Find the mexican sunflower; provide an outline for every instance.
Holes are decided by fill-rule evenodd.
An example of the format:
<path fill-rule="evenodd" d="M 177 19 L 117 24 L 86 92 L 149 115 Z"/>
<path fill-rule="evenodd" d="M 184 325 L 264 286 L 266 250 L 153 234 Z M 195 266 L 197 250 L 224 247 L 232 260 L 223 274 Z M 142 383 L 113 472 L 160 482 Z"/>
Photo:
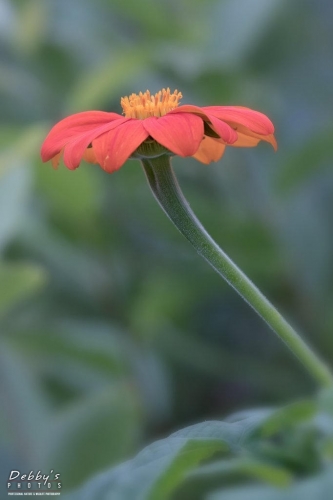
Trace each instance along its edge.
<path fill-rule="evenodd" d="M 65 166 L 72 170 L 77 168 L 82 160 L 98 164 L 109 173 L 117 170 L 130 158 L 144 158 L 147 150 L 151 156 L 165 154 L 172 154 L 184 157 L 191 156 L 206 164 L 220 159 L 227 145 L 237 147 L 254 147 L 262 140 L 270 143 L 276 149 L 273 124 L 264 114 L 245 107 L 235 106 L 211 106 L 179 105 L 182 94 L 176 90 L 172 94 L 169 89 L 164 89 L 153 95 L 148 91 L 121 98 L 123 115 L 111 112 L 97 111 L 80 112 L 63 119 L 52 128 L 42 145 L 41 156 L 44 162 L 51 160 L 54 166 L 58 165 L 61 155 Z"/>
<path fill-rule="evenodd" d="M 76 169 L 82 159 L 99 165 L 108 172 L 116 171 L 130 158 L 140 159 L 149 186 L 157 202 L 176 227 L 206 261 L 223 277 L 289 347 L 314 377 L 325 387 L 333 387 L 333 375 L 328 367 L 318 358 L 297 333 L 251 281 L 214 241 L 197 218 L 183 194 L 171 165 L 171 155 L 191 156 L 206 164 L 220 159 L 227 145 L 238 147 L 256 146 L 261 140 L 268 142 L 276 149 L 273 123 L 263 114 L 245 107 L 233 106 L 210 106 L 178 105 L 182 96 L 180 92 L 164 89 L 152 96 L 149 91 L 121 98 L 124 115 L 99 111 L 82 112 L 63 119 L 52 128 L 42 146 L 41 154 L 43 161 L 52 160 L 54 166 L 58 165 L 61 155 L 68 169 Z"/>

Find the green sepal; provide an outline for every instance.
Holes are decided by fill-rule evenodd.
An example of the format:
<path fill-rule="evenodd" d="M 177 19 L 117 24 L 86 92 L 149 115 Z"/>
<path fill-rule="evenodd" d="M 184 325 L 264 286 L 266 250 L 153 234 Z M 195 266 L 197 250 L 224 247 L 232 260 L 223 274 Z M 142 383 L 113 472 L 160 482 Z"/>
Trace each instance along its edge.
<path fill-rule="evenodd" d="M 157 158 L 163 155 L 172 156 L 175 154 L 166 148 L 153 139 L 152 138 L 148 138 L 132 153 L 131 158 L 139 159 L 152 158 Z"/>

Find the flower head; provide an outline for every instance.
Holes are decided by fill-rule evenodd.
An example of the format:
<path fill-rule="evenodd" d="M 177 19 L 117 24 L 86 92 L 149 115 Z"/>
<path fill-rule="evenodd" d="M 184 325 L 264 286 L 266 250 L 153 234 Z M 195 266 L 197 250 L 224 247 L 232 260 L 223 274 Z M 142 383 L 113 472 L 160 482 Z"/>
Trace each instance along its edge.
<path fill-rule="evenodd" d="M 116 171 L 130 158 L 154 157 L 164 154 L 174 154 L 184 157 L 191 156 L 206 164 L 220 159 L 224 152 L 226 145 L 237 147 L 254 147 L 262 140 L 270 143 L 276 149 L 273 123 L 263 114 L 245 107 L 233 106 L 210 106 L 200 107 L 192 105 L 179 105 L 182 94 L 176 90 L 172 94 L 169 89 L 164 89 L 153 95 L 148 91 L 121 98 L 123 115 L 110 112 L 90 111 L 74 114 L 62 120 L 51 129 L 42 146 L 41 157 L 44 162 L 52 160 L 53 165 L 57 166 L 62 155 L 64 163 L 69 169 L 76 169 L 82 160 L 98 164 L 108 172 Z"/>

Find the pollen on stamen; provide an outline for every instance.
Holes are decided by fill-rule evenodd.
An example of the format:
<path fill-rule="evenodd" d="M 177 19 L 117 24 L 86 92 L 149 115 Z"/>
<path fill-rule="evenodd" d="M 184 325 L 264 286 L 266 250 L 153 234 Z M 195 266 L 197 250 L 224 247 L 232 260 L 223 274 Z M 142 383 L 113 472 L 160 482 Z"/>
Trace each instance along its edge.
<path fill-rule="evenodd" d="M 127 117 L 139 119 L 144 119 L 151 116 L 160 117 L 177 107 L 182 97 L 182 93 L 175 90 L 172 94 L 169 88 L 161 90 L 152 96 L 149 90 L 143 93 L 136 94 L 134 93 L 127 97 L 121 97 L 121 105 L 123 109 L 123 114 Z"/>

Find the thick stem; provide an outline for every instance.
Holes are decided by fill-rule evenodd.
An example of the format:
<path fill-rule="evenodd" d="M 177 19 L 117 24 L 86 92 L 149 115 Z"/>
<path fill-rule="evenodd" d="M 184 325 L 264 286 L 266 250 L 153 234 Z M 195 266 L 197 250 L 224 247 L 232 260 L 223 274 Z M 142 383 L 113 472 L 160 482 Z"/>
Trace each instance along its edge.
<path fill-rule="evenodd" d="M 178 229 L 190 242 L 201 256 L 205 258 L 208 262 L 243 298 L 264 320 L 271 328 L 287 345 L 319 383 L 324 386 L 333 386 L 333 376 L 328 368 L 307 345 L 289 324 L 251 281 L 232 261 L 213 240 L 193 213 L 180 188 L 171 165 L 170 157 L 164 155 L 157 158 L 142 159 L 142 164 L 149 184 L 156 199 L 164 211 Z"/>

